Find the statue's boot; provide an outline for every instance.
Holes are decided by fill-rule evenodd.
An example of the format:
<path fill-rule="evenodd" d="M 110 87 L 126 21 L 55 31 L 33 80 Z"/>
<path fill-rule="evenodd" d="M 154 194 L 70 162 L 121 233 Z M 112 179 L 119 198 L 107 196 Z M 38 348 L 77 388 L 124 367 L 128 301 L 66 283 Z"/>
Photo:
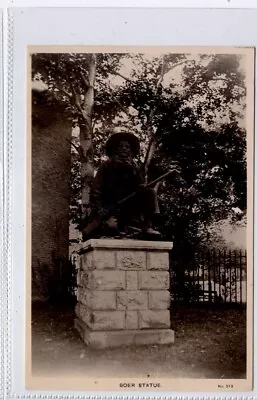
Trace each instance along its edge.
<path fill-rule="evenodd" d="M 154 240 L 154 238 L 161 237 L 161 233 L 158 230 L 154 229 L 155 225 L 159 225 L 160 217 L 160 212 L 158 203 L 157 194 L 155 190 L 151 188 L 147 188 L 149 189 L 144 193 L 144 195 L 142 199 L 143 201 L 141 205 L 142 206 L 143 222 L 143 231 L 144 235 L 145 235 L 150 238 L 151 236 Z"/>
<path fill-rule="evenodd" d="M 155 236 L 161 236 L 161 233 L 158 231 L 150 227 L 151 228 L 146 229 L 145 233 L 148 235 Z"/>
<path fill-rule="evenodd" d="M 151 228 L 144 229 L 143 232 L 143 236 L 149 239 L 153 240 L 160 239 L 162 237 L 160 232 L 150 227 Z"/>

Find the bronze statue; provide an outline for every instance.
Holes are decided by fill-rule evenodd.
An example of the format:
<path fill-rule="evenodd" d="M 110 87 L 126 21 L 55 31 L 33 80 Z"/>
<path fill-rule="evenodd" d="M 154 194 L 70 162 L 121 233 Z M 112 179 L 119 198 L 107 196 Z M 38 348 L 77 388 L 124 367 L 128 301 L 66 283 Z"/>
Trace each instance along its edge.
<path fill-rule="evenodd" d="M 112 135 L 108 140 L 106 144 L 106 152 L 109 158 L 99 168 L 92 185 L 90 199 L 91 211 L 91 221 L 97 218 L 101 221 L 101 217 L 106 217 L 95 232 L 96 235 L 117 237 L 121 236 L 138 236 L 142 238 L 156 238 L 160 237 L 160 233 L 156 230 L 153 224 L 154 219 L 160 214 L 156 192 L 153 188 L 147 187 L 143 187 L 145 183 L 139 168 L 135 165 L 134 158 L 138 155 L 140 148 L 139 141 L 136 136 L 131 133 L 125 132 L 121 132 Z M 123 199 L 132 194 L 135 194 L 125 201 L 117 204 Z"/>

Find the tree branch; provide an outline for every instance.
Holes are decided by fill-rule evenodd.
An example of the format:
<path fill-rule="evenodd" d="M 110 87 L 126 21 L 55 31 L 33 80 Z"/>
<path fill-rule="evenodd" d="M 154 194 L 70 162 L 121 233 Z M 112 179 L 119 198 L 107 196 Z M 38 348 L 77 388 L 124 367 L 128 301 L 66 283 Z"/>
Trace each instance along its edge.
<path fill-rule="evenodd" d="M 66 142 L 67 140 L 75 149 L 78 153 L 81 159 L 83 158 L 84 154 L 83 150 L 81 146 L 77 146 L 71 141 L 66 138 Z"/>
<path fill-rule="evenodd" d="M 183 64 L 187 62 L 189 62 L 192 60 L 184 60 L 182 61 L 181 61 L 173 65 L 166 71 L 165 71 L 164 75 L 165 75 L 170 72 L 170 71 Z"/>
<path fill-rule="evenodd" d="M 123 112 L 127 115 L 130 116 L 130 114 L 128 110 L 123 106 L 119 100 L 112 95 L 110 96 L 112 96 L 112 100 L 117 103 L 120 107 L 122 112 Z"/>
<path fill-rule="evenodd" d="M 75 105 L 81 114 L 83 115 L 83 110 L 81 104 L 78 99 L 78 95 L 72 82 L 70 78 L 68 78 L 71 89 L 72 94 L 72 98 L 74 102 Z"/>
<path fill-rule="evenodd" d="M 212 77 L 214 78 L 210 78 L 209 81 L 209 82 L 212 81 L 228 81 L 228 79 L 226 78 Z"/>
<path fill-rule="evenodd" d="M 131 116 L 129 112 L 116 97 L 111 93 L 111 97 L 113 101 L 117 103 L 121 108 L 121 109 L 126 115 Z M 110 87 L 111 91 L 115 90 L 109 83 L 109 89 Z M 130 107 L 131 107 L 136 111 L 138 112 L 138 110 L 134 107 L 130 105 Z"/>
<path fill-rule="evenodd" d="M 65 95 L 70 99 L 72 98 L 72 95 L 61 86 L 63 86 L 59 80 L 60 79 L 56 78 L 56 85 L 58 90 Z"/>
<path fill-rule="evenodd" d="M 143 169 L 145 173 L 146 173 L 150 163 L 152 156 L 154 152 L 154 149 L 155 135 L 153 131 L 149 132 L 150 128 L 150 126 L 147 130 L 150 134 L 151 135 L 150 138 L 147 149 L 143 164 Z"/>
<path fill-rule="evenodd" d="M 80 75 L 84 85 L 86 91 L 90 86 L 90 83 L 88 77 L 84 76 L 80 70 Z"/>
<path fill-rule="evenodd" d="M 72 97 L 72 95 L 64 89 L 61 89 L 61 88 L 57 86 L 58 89 L 60 93 L 62 93 L 68 97 L 70 100 Z"/>
<path fill-rule="evenodd" d="M 163 57 L 163 60 L 161 72 L 159 79 L 157 80 L 157 84 L 156 91 L 158 91 L 158 90 L 161 85 L 162 84 L 165 72 L 164 73 L 165 61 L 165 54 Z"/>
<path fill-rule="evenodd" d="M 134 81 L 130 79 L 131 78 L 126 77 L 120 73 L 116 71 L 112 72 L 110 72 L 111 75 L 115 75 L 120 77 L 127 81 L 132 83 Z"/>
<path fill-rule="evenodd" d="M 92 122 L 92 132 L 93 134 L 94 130 L 96 124 L 96 120 L 95 118 Z"/>
<path fill-rule="evenodd" d="M 143 164 L 143 168 L 145 173 L 145 175 L 147 175 L 147 171 L 151 160 L 155 150 L 155 134 L 153 130 L 152 123 L 154 112 L 154 108 L 152 108 L 149 114 L 147 121 L 147 132 L 150 137 L 149 143 L 148 146 Z M 165 72 L 165 68 L 166 62 L 165 55 L 163 55 L 163 59 L 161 71 L 160 76 L 157 82 L 156 87 L 156 95 L 157 95 L 162 85 L 163 80 Z"/>

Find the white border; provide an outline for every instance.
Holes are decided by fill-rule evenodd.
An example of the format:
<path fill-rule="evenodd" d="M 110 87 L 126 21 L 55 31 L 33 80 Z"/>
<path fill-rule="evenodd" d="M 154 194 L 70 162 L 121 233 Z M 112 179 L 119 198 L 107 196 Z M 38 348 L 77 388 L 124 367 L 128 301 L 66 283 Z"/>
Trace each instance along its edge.
<path fill-rule="evenodd" d="M 11 311 L 7 316 L 8 323 L 5 328 L 5 340 L 8 340 L 5 374 L 6 394 L 8 398 L 22 397 L 39 398 L 65 395 L 70 398 L 86 395 L 85 391 L 76 393 L 25 391 L 23 382 L 25 306 L 25 202 L 25 187 L 24 182 L 26 174 L 25 168 L 26 100 L 26 45 L 73 45 L 94 44 L 105 45 L 158 45 L 197 46 L 202 45 L 257 46 L 257 10 L 239 10 L 175 9 L 171 10 L 163 9 L 72 9 L 57 9 L 15 8 L 9 11 L 8 96 L 8 132 L 9 152 L 7 156 L 8 168 L 6 178 L 9 183 L 5 197 L 6 205 L 5 214 L 8 218 L 6 228 L 7 242 L 6 250 L 8 258 L 8 281 L 10 289 L 8 304 Z M 160 396 L 180 397 L 184 394 L 188 397 L 202 396 L 202 393 L 158 393 L 151 392 L 151 396 L 162 397 Z M 135 392 L 126 392 L 98 393 L 94 392 L 93 397 L 97 395 L 101 397 L 108 396 L 125 398 L 130 395 L 135 397 Z M 247 393 L 217 392 L 218 397 L 233 397 L 237 395 L 247 397 Z M 139 392 L 138 397 L 150 397 L 150 393 Z M 206 393 L 205 396 L 215 396 L 215 393 Z M 248 395 L 255 396 L 257 392 L 249 392 Z M 142 20 L 144 25 L 142 30 Z"/>
<path fill-rule="evenodd" d="M 2 297 L 4 289 L 4 276 L 3 272 L 4 250 L 4 242 L 3 244 L 4 236 L 3 237 L 4 229 L 4 169 L 4 165 L 1 161 L 0 168 L 0 290 L 1 294 L 0 299 L 1 303 L 0 308 L 0 364 L 0 395 L 3 399 L 4 387 L 4 348 L 3 344 L 4 336 L 4 302 L 2 301 Z M 4 152 L 4 133 L 3 129 L 4 123 L 3 118 L 4 114 L 3 87 L 3 62 L 0 65 L 0 160 L 3 160 Z M 3 14 L 1 9 L 0 12 L 0 59 L 3 60 Z"/>
<path fill-rule="evenodd" d="M 230 9 L 237 8 L 243 9 L 250 8 L 257 8 L 256 0 L 158 0 L 122 0 L 124 1 L 116 0 L 40 0 L 1 0 L 2 7 L 75 7 L 83 7 L 106 8 L 104 7 L 113 8 L 178 8 L 226 8 Z"/>

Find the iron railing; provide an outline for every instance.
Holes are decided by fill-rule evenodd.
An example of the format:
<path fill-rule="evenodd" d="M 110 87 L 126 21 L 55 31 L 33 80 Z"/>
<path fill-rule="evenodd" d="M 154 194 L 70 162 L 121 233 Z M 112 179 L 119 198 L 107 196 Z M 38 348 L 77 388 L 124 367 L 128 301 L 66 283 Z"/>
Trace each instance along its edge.
<path fill-rule="evenodd" d="M 226 303 L 246 303 L 246 286 L 247 264 L 247 256 L 246 251 L 238 250 L 233 251 L 221 250 L 213 250 L 211 251 L 202 251 L 197 253 L 190 262 L 185 265 L 177 260 L 173 264 L 172 259 L 170 271 L 171 279 L 170 285 L 171 299 L 174 301 L 180 301 L 193 303 L 197 302 Z"/>

